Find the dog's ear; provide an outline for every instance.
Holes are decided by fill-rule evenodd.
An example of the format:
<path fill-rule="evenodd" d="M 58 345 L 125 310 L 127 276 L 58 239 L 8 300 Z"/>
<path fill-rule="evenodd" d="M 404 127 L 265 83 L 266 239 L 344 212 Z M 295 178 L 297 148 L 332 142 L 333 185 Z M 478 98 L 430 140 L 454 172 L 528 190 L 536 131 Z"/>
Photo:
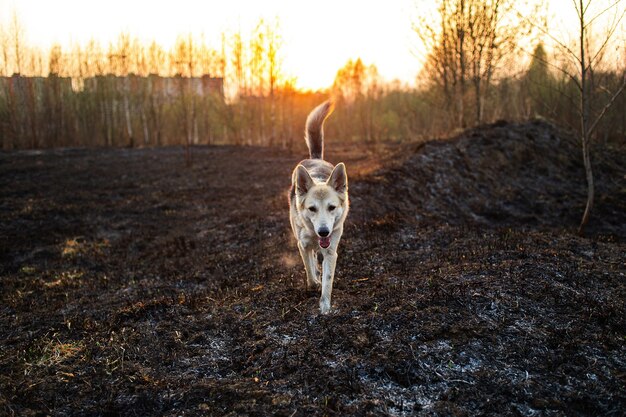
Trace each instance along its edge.
<path fill-rule="evenodd" d="M 296 191 L 298 195 L 303 195 L 307 193 L 310 188 L 314 186 L 314 182 L 310 175 L 304 166 L 298 165 L 294 174 L 295 178 Z"/>
<path fill-rule="evenodd" d="M 348 183 L 346 169 L 344 163 L 340 163 L 335 166 L 332 173 L 327 181 L 327 184 L 335 189 L 339 193 L 346 193 L 348 188 Z"/>

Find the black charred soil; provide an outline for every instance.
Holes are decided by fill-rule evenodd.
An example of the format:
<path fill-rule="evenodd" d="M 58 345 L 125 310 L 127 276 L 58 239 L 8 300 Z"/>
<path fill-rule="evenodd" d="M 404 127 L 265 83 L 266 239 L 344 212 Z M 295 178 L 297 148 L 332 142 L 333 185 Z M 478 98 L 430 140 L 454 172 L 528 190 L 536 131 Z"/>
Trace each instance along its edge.
<path fill-rule="evenodd" d="M 543 122 L 483 126 L 451 139 L 408 145 L 337 145 L 329 139 L 327 159 L 347 164 L 350 186 L 351 212 L 340 248 L 331 315 L 318 316 L 318 293 L 304 290 L 304 271 L 289 229 L 286 195 L 293 165 L 307 155 L 304 146 L 295 153 L 268 148 L 204 147 L 193 149 L 194 165 L 187 169 L 180 149 L 143 149 L 57 150 L 0 154 L 0 415 L 35 415 L 425 415 L 622 415 L 626 407 L 626 170 L 626 150 L 600 146 L 592 152 L 597 174 L 597 203 L 586 238 L 574 234 L 585 203 L 584 175 L 577 144 L 570 136 Z"/>

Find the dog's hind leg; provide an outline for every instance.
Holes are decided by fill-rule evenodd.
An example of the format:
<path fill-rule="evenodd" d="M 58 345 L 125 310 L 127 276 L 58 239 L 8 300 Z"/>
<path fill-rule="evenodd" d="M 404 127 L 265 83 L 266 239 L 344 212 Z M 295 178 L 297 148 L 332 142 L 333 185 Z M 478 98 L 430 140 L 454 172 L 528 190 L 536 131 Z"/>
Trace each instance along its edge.
<path fill-rule="evenodd" d="M 331 249 L 325 251 L 322 264 L 322 291 L 320 301 L 320 311 L 322 314 L 326 314 L 330 311 L 333 282 L 337 257 L 337 252 Z"/>

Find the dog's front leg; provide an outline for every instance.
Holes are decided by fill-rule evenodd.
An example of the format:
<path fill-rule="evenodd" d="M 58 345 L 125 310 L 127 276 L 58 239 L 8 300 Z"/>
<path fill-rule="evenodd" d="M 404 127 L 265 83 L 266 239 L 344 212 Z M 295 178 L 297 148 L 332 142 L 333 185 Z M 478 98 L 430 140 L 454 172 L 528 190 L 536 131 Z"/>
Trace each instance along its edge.
<path fill-rule="evenodd" d="M 317 275 L 315 266 L 313 252 L 309 249 L 304 247 L 302 243 L 298 241 L 298 247 L 301 257 L 303 261 L 306 273 L 306 288 L 313 287 L 319 285 L 319 280 L 317 279 Z"/>
<path fill-rule="evenodd" d="M 324 258 L 322 264 L 322 289 L 320 301 L 320 310 L 321 314 L 326 314 L 330 311 L 331 303 L 331 298 L 335 269 L 338 253 L 331 247 L 324 251 Z"/>

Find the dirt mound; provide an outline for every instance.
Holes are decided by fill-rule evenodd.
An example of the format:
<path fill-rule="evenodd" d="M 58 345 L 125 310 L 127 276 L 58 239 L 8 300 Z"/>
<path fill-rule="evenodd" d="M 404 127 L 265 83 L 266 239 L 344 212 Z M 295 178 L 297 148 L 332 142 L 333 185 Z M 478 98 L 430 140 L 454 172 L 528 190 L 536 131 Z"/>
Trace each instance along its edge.
<path fill-rule="evenodd" d="M 395 213 L 406 219 L 430 218 L 457 224 L 470 221 L 476 223 L 495 226 L 519 224 L 530 225 L 542 224 L 560 227 L 574 227 L 582 215 L 586 197 L 586 185 L 578 142 L 568 133 L 544 121 L 515 124 L 502 122 L 469 130 L 451 139 L 429 142 L 404 148 L 397 156 L 401 161 L 391 168 L 384 169 L 364 181 L 360 188 L 376 193 L 370 197 L 378 199 L 381 212 L 374 214 Z M 591 226 L 606 233 L 625 236 L 626 212 L 624 205 L 626 169 L 623 163 L 626 158 L 626 152 L 597 147 L 592 154 L 596 178 L 596 205 Z M 390 199 L 388 193 L 403 196 L 400 200 Z"/>

